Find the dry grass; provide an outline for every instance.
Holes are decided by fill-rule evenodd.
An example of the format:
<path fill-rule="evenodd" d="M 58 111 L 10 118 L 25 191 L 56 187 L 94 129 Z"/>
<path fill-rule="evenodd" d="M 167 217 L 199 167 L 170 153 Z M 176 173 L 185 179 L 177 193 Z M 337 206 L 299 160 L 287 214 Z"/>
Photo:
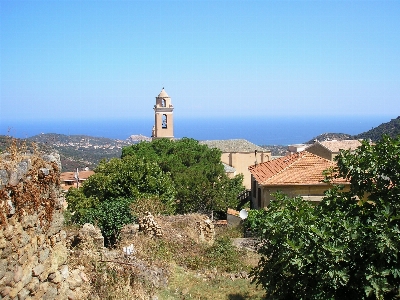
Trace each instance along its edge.
<path fill-rule="evenodd" d="M 184 299 L 237 300 L 264 299 L 265 291 L 261 288 L 251 284 L 249 279 L 231 279 L 230 277 L 212 274 L 206 275 L 196 272 L 190 271 L 179 266 L 175 266 L 169 281 L 168 287 L 158 292 L 158 296 L 160 300 Z"/>
<path fill-rule="evenodd" d="M 155 294 L 156 290 L 152 284 L 145 280 L 140 274 L 137 264 L 132 263 L 132 261 L 122 256 L 120 251 L 112 250 L 96 247 L 91 239 L 86 239 L 80 243 L 75 247 L 71 249 L 68 261 L 69 269 L 80 269 L 89 277 L 89 282 L 80 287 L 80 291 L 77 295 L 77 299 L 141 299 L 146 300 L 151 299 L 151 296 Z"/>

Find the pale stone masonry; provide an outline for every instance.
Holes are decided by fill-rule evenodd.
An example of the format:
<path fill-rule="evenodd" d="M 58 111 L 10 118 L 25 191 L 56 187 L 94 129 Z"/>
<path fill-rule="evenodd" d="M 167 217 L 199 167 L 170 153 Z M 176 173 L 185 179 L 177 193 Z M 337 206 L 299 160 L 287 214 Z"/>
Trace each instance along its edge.
<path fill-rule="evenodd" d="M 68 251 L 66 244 L 66 233 L 63 229 L 63 216 L 62 209 L 64 200 L 61 194 L 60 187 L 56 179 L 61 168 L 58 154 L 42 155 L 40 168 L 28 157 L 22 161 L 14 163 L 4 163 L 8 154 L 0 156 L 4 169 L 0 170 L 1 175 L 0 194 L 0 203 L 2 218 L 0 222 L 0 299 L 75 299 L 83 280 L 79 270 L 69 270 L 67 263 Z M 21 196 L 29 203 L 31 197 L 44 201 L 33 211 L 28 212 L 30 207 L 22 208 L 23 204 L 18 204 L 18 199 L 13 198 L 12 193 L 16 194 L 22 191 Z M 38 196 L 33 196 L 38 189 L 42 193 Z M 43 182 L 43 186 L 31 183 Z M 50 180 L 51 175 L 55 181 L 49 184 Z M 4 210 L 8 204 L 9 209 Z M 49 209 L 53 210 L 50 215 Z"/>

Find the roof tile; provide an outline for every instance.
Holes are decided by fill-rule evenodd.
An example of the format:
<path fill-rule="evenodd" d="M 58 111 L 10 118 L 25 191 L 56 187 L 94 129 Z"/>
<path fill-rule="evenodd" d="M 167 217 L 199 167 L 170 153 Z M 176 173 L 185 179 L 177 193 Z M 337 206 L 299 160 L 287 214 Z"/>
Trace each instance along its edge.
<path fill-rule="evenodd" d="M 329 168 L 337 166 L 334 162 L 320 157 L 306 151 L 302 151 L 273 160 L 249 167 L 249 170 L 259 184 L 264 185 L 302 185 L 321 184 L 324 178 L 323 171 Z M 345 183 L 345 179 L 338 179 L 336 183 Z"/>

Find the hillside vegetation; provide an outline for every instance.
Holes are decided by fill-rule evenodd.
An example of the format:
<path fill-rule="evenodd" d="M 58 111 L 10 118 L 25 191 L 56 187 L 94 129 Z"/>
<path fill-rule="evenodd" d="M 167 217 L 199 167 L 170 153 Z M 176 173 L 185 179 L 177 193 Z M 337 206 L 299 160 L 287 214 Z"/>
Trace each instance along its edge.
<path fill-rule="evenodd" d="M 386 123 L 382 123 L 382 124 L 368 131 L 354 136 L 355 139 L 370 139 L 374 142 L 376 142 L 381 139 L 383 135 L 387 135 L 392 138 L 396 138 L 400 133 L 400 117 L 399 115 L 396 119 L 392 119 L 392 120 Z"/>

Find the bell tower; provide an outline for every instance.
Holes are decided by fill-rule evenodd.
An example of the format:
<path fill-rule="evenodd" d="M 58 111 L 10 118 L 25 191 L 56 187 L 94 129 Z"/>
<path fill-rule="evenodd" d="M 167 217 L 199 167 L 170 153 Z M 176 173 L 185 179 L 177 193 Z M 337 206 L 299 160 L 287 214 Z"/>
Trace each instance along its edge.
<path fill-rule="evenodd" d="M 152 134 L 152 139 L 163 138 L 167 138 L 172 139 L 174 138 L 173 129 L 173 106 L 171 103 L 171 99 L 168 95 L 163 88 L 162 90 L 156 98 L 156 104 L 154 105 L 155 117 L 155 123 L 153 127 Z"/>

